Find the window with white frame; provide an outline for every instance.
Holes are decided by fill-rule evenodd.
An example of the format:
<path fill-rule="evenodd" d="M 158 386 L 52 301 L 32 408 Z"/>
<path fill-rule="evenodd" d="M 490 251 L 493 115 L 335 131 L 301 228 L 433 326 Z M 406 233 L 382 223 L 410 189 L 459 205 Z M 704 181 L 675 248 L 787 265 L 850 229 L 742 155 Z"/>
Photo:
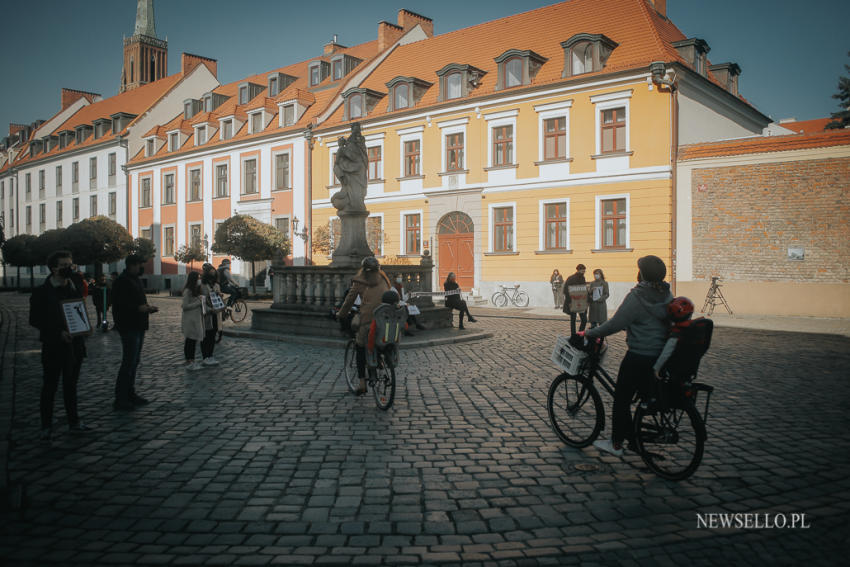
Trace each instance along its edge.
<path fill-rule="evenodd" d="M 568 112 L 572 105 L 572 99 L 560 102 L 538 105 L 534 107 L 538 114 L 539 124 L 539 160 L 543 162 L 568 160 L 569 154 L 569 119 Z"/>
<path fill-rule="evenodd" d="M 169 135 L 169 151 L 177 151 L 179 148 L 179 132 L 174 132 Z"/>
<path fill-rule="evenodd" d="M 254 194 L 258 192 L 257 181 L 257 160 L 255 159 L 247 159 L 243 161 L 243 165 L 244 177 L 242 187 L 242 194 Z"/>
<path fill-rule="evenodd" d="M 97 216 L 98 212 L 98 203 L 97 196 L 93 194 L 90 198 L 90 217 L 92 217 Z"/>
<path fill-rule="evenodd" d="M 56 202 L 56 227 L 60 229 L 63 225 L 63 202 L 60 200 Z"/>
<path fill-rule="evenodd" d="M 75 192 L 78 190 L 79 178 L 79 162 L 72 162 L 72 191 Z"/>
<path fill-rule="evenodd" d="M 228 197 L 229 193 L 228 172 L 228 164 L 218 164 L 215 166 L 216 178 L 216 198 Z"/>
<path fill-rule="evenodd" d="M 402 253 L 405 255 L 417 255 L 421 253 L 421 212 L 415 212 L 413 213 L 403 213 L 403 233 L 402 238 L 404 245 Z"/>
<path fill-rule="evenodd" d="M 142 228 L 140 231 L 140 237 L 149 240 L 153 240 L 152 236 L 152 227 L 147 227 L 149 228 Z"/>
<path fill-rule="evenodd" d="M 290 238 L 290 218 L 286 216 L 281 217 L 276 217 L 274 220 L 274 224 L 275 228 L 279 231 L 289 240 Z"/>
<path fill-rule="evenodd" d="M 154 155 L 155 151 L 155 143 L 154 139 L 150 139 L 146 140 L 146 157 L 150 157 Z"/>
<path fill-rule="evenodd" d="M 170 226 L 171 227 L 164 227 L 163 232 L 163 257 L 174 257 L 175 245 L 174 227 Z"/>
<path fill-rule="evenodd" d="M 56 166 L 55 170 L 56 186 L 56 195 L 62 195 L 62 165 Z"/>
<path fill-rule="evenodd" d="M 222 140 L 227 140 L 233 137 L 233 120 L 231 119 L 229 120 L 225 120 L 221 122 L 221 129 L 220 136 Z"/>
<path fill-rule="evenodd" d="M 628 230 L 629 226 L 628 195 L 615 195 L 613 196 L 600 196 L 596 197 L 597 221 L 597 246 L 601 249 L 625 249 L 629 247 L 629 237 Z"/>
<path fill-rule="evenodd" d="M 283 105 L 283 126 L 292 126 L 295 122 L 295 105 L 293 104 Z"/>
<path fill-rule="evenodd" d="M 72 222 L 77 222 L 80 217 L 80 207 L 79 198 L 72 198 Z"/>
<path fill-rule="evenodd" d="M 108 175 L 110 184 L 114 186 L 117 167 L 117 158 L 116 153 L 109 153 L 108 156 Z"/>
<path fill-rule="evenodd" d="M 281 191 L 291 189 L 290 176 L 290 153 L 281 153 L 274 156 L 275 166 L 275 182 L 274 186 L 276 191 Z"/>
<path fill-rule="evenodd" d="M 207 131 L 206 126 L 201 126 L 196 129 L 196 145 L 202 145 L 206 143 L 207 139 Z"/>
<path fill-rule="evenodd" d="M 189 225 L 189 245 L 194 248 L 200 248 L 202 244 L 202 225 L 199 223 L 194 223 Z"/>
<path fill-rule="evenodd" d="M 451 134 L 447 134 L 445 138 L 445 145 L 446 151 L 445 153 L 446 171 L 464 170 L 464 132 L 459 132 Z"/>
<path fill-rule="evenodd" d="M 117 196 L 116 192 L 110 192 L 108 195 L 108 213 L 110 217 L 114 218 L 117 213 Z"/>
<path fill-rule="evenodd" d="M 201 186 L 201 170 L 197 168 L 189 170 L 189 182 L 188 201 L 200 201 L 202 197 Z"/>
<path fill-rule="evenodd" d="M 516 241 L 515 218 L 516 203 L 493 203 L 488 206 L 488 221 L 490 238 L 489 247 L 491 253 L 512 253 L 516 251 Z"/>
<path fill-rule="evenodd" d="M 44 230 L 46 226 L 46 204 L 42 202 L 39 206 L 39 220 L 40 230 Z"/>
<path fill-rule="evenodd" d="M 93 189 L 97 187 L 97 157 L 91 157 L 90 160 L 89 170 L 90 176 L 90 188 Z"/>
<path fill-rule="evenodd" d="M 39 198 L 45 198 L 45 185 L 46 179 L 45 170 L 39 170 L 38 174 L 39 186 Z"/>
<path fill-rule="evenodd" d="M 141 188 L 140 203 L 140 207 L 147 208 L 152 206 L 151 180 L 149 177 L 141 178 Z"/>
<path fill-rule="evenodd" d="M 420 176 L 421 141 L 419 139 L 404 141 L 404 166 L 403 175 L 406 177 Z"/>
<path fill-rule="evenodd" d="M 367 147 L 368 165 L 368 181 L 381 180 L 381 161 L 382 159 L 381 146 Z"/>
<path fill-rule="evenodd" d="M 596 143 L 596 155 L 600 157 L 613 154 L 625 154 L 630 151 L 629 112 L 629 106 L 632 90 L 592 96 L 590 100 L 595 105 Z"/>
<path fill-rule="evenodd" d="M 262 131 L 264 123 L 263 116 L 263 112 L 258 112 L 251 115 L 250 119 L 251 129 L 251 133 L 257 133 Z"/>
<path fill-rule="evenodd" d="M 167 174 L 163 177 L 162 200 L 162 204 L 166 205 L 169 204 L 173 204 L 176 202 L 175 195 L 175 188 L 174 184 L 175 176 L 174 174 Z"/>
<path fill-rule="evenodd" d="M 383 215 L 376 215 L 367 218 L 366 229 L 367 242 L 371 251 L 372 251 L 375 256 L 383 256 Z"/>
<path fill-rule="evenodd" d="M 568 240 L 569 222 L 568 216 L 569 212 L 569 205 L 568 200 L 552 200 L 548 201 L 541 201 L 540 206 L 540 224 L 542 232 L 541 243 L 542 250 L 549 251 L 567 251 L 569 244 Z"/>
<path fill-rule="evenodd" d="M 489 144 L 488 167 L 499 167 L 515 165 L 516 161 L 515 151 L 516 145 L 516 123 L 517 109 L 489 114 L 484 116 L 489 126 L 488 131 Z"/>

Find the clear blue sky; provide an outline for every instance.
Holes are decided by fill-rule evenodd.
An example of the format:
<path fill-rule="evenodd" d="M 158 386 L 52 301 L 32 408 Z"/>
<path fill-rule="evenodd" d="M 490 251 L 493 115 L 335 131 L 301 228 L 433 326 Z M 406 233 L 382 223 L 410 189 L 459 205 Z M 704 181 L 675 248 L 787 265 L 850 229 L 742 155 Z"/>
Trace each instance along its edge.
<path fill-rule="evenodd" d="M 219 61 L 219 78 L 222 84 L 321 54 L 322 46 L 337 33 L 341 44 L 352 45 L 375 39 L 379 20 L 395 22 L 398 9 L 406 8 L 434 19 L 436 32 L 442 33 L 549 4 L 551 0 L 366 0 L 359 2 L 336 0 L 155 0 L 157 35 L 169 41 L 169 75 L 179 70 L 181 51 L 212 57 Z M 793 116 L 801 120 L 828 116 L 838 108 L 831 96 L 836 92 L 839 75 L 846 74 L 843 64 L 850 64 L 850 0 L 668 0 L 668 16 L 689 37 L 699 37 L 709 42 L 711 62 L 736 61 L 741 67 L 740 90 L 744 96 L 774 120 Z M 58 111 L 61 86 L 113 95 L 117 93 L 121 73 L 122 36 L 133 34 L 136 0 L 0 0 L 3 19 L 3 47 L 0 51 L 1 86 L 0 91 L 0 133 L 7 134 L 8 123 L 47 119 Z"/>

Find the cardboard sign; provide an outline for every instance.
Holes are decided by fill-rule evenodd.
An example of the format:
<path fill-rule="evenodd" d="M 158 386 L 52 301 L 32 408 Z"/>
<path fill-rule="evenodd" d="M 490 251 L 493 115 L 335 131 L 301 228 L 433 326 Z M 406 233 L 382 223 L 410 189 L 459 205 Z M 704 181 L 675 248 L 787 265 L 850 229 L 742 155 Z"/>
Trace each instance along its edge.
<path fill-rule="evenodd" d="M 222 311 L 226 308 L 223 300 L 219 293 L 211 291 L 209 296 L 213 311 L 218 312 Z"/>
<path fill-rule="evenodd" d="M 581 313 L 587 310 L 588 304 L 588 298 L 587 287 L 583 283 L 578 285 L 571 285 L 567 288 L 570 299 L 569 312 L 572 313 Z"/>
<path fill-rule="evenodd" d="M 85 304 L 83 299 L 70 299 L 61 302 L 62 309 L 65 320 L 67 330 L 71 336 L 76 336 L 90 333 L 92 329 L 88 316 Z"/>

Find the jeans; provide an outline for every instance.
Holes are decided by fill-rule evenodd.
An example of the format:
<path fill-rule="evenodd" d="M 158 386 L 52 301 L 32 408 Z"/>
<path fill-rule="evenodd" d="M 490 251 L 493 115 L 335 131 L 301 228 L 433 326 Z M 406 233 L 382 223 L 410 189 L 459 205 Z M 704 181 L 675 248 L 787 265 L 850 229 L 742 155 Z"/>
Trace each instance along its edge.
<path fill-rule="evenodd" d="M 194 339 L 186 338 L 184 344 L 184 356 L 187 361 L 194 361 L 196 349 L 196 345 L 198 341 Z"/>
<path fill-rule="evenodd" d="M 140 360 L 140 356 L 144 340 L 145 330 L 124 330 L 119 332 L 121 338 L 122 348 L 122 360 L 117 377 L 115 389 L 116 402 L 123 403 L 130 403 L 135 395 L 135 389 L 134 387 L 137 367 Z"/>
<path fill-rule="evenodd" d="M 212 329 L 206 330 L 204 338 L 201 343 L 201 352 L 204 360 L 213 356 L 216 340 L 216 336 L 218 329 L 218 316 L 214 315 L 212 318 Z"/>
<path fill-rule="evenodd" d="M 51 344 L 42 344 L 43 381 L 40 398 L 40 404 L 41 424 L 43 429 L 50 428 L 52 423 L 54 400 L 61 374 L 64 403 L 69 425 L 75 425 L 79 423 L 79 419 L 77 407 L 77 385 L 85 350 L 82 340 L 78 339 L 70 343 L 63 342 Z"/>
<path fill-rule="evenodd" d="M 571 335 L 576 335 L 576 319 L 579 315 L 581 323 L 580 326 L 579 331 L 584 331 L 586 327 L 587 323 L 587 312 L 586 311 L 579 313 L 570 313 Z"/>
<path fill-rule="evenodd" d="M 222 286 L 222 291 L 230 295 L 227 301 L 227 305 L 231 306 L 236 300 L 241 298 L 241 292 L 237 286 L 229 285 Z"/>
<path fill-rule="evenodd" d="M 657 357 L 641 355 L 628 350 L 620 365 L 614 394 L 613 411 L 613 423 L 612 440 L 616 443 L 621 443 L 624 439 L 633 437 L 633 426 L 630 409 L 631 403 L 636 391 L 647 391 L 651 387 L 653 376 L 653 366 Z"/>

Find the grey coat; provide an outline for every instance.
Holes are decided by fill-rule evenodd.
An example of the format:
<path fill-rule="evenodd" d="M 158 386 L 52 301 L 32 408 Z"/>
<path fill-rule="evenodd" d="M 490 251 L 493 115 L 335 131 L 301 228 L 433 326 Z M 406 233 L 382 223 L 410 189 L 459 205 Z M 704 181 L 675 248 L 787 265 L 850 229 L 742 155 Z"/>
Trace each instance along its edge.
<path fill-rule="evenodd" d="M 627 333 L 626 342 L 630 351 L 643 355 L 657 357 L 661 352 L 669 335 L 670 327 L 667 317 L 667 304 L 673 299 L 668 283 L 661 283 L 662 291 L 657 290 L 645 282 L 641 282 L 630 291 L 613 317 L 605 323 L 586 332 L 586 337 L 591 338 L 603 337 L 625 329 Z"/>
<path fill-rule="evenodd" d="M 589 321 L 592 323 L 603 323 L 608 320 L 607 305 L 607 300 L 609 297 L 609 289 L 607 281 L 603 280 L 594 280 L 589 285 Z M 592 301 L 594 288 L 602 287 L 602 295 L 598 301 Z"/>
<path fill-rule="evenodd" d="M 181 322 L 182 332 L 185 338 L 199 341 L 204 339 L 204 324 L 202 311 L 201 296 L 194 296 L 190 289 L 184 289 L 182 297 L 182 318 Z"/>

